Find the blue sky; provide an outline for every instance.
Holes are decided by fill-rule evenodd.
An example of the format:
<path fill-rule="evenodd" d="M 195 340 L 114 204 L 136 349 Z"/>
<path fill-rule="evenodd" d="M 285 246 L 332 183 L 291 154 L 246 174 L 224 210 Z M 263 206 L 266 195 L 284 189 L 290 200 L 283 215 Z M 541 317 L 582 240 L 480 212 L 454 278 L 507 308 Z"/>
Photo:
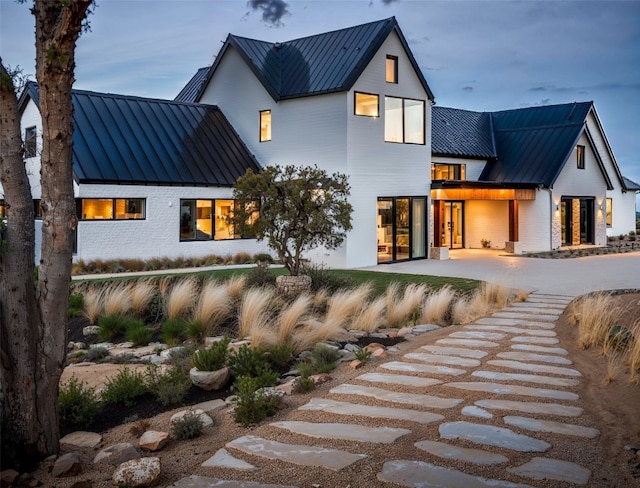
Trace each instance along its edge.
<path fill-rule="evenodd" d="M 283 41 L 380 19 L 395 15 L 433 92 L 438 105 L 482 111 L 490 111 L 537 105 L 593 100 L 623 175 L 640 183 L 640 0 L 608 1 L 542 1 L 476 0 L 472 1 L 392 0 L 160 0 L 98 0 L 94 15 L 90 16 L 91 30 L 80 38 L 77 49 L 76 88 L 161 98 L 173 98 L 198 68 L 211 64 L 228 33 L 270 41 Z M 0 54 L 5 65 L 19 66 L 27 73 L 35 74 L 34 21 L 29 12 L 29 2 L 20 5 L 13 0 L 0 0 Z"/>

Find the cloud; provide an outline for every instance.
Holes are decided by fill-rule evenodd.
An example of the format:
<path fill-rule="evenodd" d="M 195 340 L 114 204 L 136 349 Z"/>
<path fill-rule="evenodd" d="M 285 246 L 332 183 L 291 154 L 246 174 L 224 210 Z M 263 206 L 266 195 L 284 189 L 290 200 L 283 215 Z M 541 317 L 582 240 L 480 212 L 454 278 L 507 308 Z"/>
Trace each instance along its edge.
<path fill-rule="evenodd" d="M 473 87 L 469 86 L 464 86 L 462 89 L 463 91 L 467 92 L 471 92 L 475 89 Z"/>
<path fill-rule="evenodd" d="M 288 15 L 291 15 L 288 9 L 289 6 L 287 2 L 283 0 L 249 0 L 246 5 L 253 10 L 262 10 L 262 20 L 267 24 L 277 27 L 283 26 L 282 18 Z"/>
<path fill-rule="evenodd" d="M 640 82 L 625 83 L 615 82 L 604 82 L 590 85 L 578 86 L 558 86 L 551 84 L 543 84 L 529 88 L 528 91 L 533 92 L 568 93 L 572 92 L 585 93 L 596 90 L 599 91 L 608 91 L 631 90 L 640 90 Z"/>

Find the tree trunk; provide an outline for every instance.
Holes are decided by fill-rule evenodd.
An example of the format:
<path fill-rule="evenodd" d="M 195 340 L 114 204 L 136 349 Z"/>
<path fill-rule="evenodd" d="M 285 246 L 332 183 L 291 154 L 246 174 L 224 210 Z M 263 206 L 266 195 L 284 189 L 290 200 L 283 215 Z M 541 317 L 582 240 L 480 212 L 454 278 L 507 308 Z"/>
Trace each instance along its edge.
<path fill-rule="evenodd" d="M 76 225 L 72 164 L 73 109 L 71 91 L 74 78 L 75 46 L 92 0 L 35 0 L 32 12 L 36 19 L 36 74 L 40 91 L 40 112 L 42 119 L 41 182 L 42 224 L 42 247 L 37 288 L 33 280 L 34 244 L 33 232 L 24 236 L 27 249 L 17 252 L 10 248 L 3 258 L 2 288 L 11 291 L 10 295 L 3 295 L 2 331 L 2 382 L 5 395 L 3 406 L 3 424 L 11 427 L 12 440 L 17 447 L 16 454 L 18 463 L 32 461 L 59 451 L 59 434 L 57 401 L 59 381 L 64 366 L 67 330 L 67 312 L 74 233 Z M 9 227 L 33 227 L 33 206 L 30 193 L 27 201 L 31 209 L 30 222 L 15 216 L 10 207 Z M 10 198 L 3 180 L 5 199 L 9 205 L 23 206 L 26 197 L 23 190 Z M 13 181 L 19 176 L 11 169 L 6 179 Z M 7 139 L 11 155 L 15 149 L 13 139 Z M 5 178 L 5 167 L 14 168 L 3 162 L 2 171 Z M 16 274 L 13 270 L 21 270 L 22 274 Z M 17 111 L 12 112 L 17 121 Z"/>

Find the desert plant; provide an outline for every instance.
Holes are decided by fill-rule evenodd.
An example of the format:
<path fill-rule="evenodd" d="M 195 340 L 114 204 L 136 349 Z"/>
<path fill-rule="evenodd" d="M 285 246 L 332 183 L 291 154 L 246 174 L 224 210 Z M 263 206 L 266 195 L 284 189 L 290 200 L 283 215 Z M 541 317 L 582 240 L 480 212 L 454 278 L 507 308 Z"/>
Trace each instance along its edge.
<path fill-rule="evenodd" d="M 196 293 L 197 284 L 195 279 L 191 278 L 187 278 L 180 281 L 173 286 L 166 298 L 166 317 L 169 319 L 185 318 L 191 310 L 193 306 Z"/>
<path fill-rule="evenodd" d="M 109 352 L 107 348 L 100 346 L 96 347 L 90 347 L 84 357 L 85 361 L 93 362 L 97 362 L 103 359 L 109 355 Z"/>
<path fill-rule="evenodd" d="M 191 386 L 191 380 L 180 367 L 175 365 L 170 367 L 163 373 L 160 370 L 159 366 L 154 364 L 148 364 L 145 376 L 145 380 L 148 390 L 165 406 L 182 404 Z"/>
<path fill-rule="evenodd" d="M 83 313 L 84 307 L 84 297 L 82 293 L 77 292 L 75 293 L 71 293 L 69 297 L 68 312 L 68 317 L 75 317 L 79 316 Z"/>
<path fill-rule="evenodd" d="M 95 388 L 88 387 L 86 383 L 81 381 L 73 375 L 66 384 L 61 385 L 58 396 L 59 417 L 61 422 L 78 427 L 89 427 L 94 421 L 95 417 L 100 411 L 102 407 L 95 394 Z"/>
<path fill-rule="evenodd" d="M 172 345 L 176 345 L 180 343 L 186 336 L 187 323 L 184 319 L 180 318 L 173 319 L 168 319 L 163 322 L 161 326 L 162 334 L 164 340 L 167 344 Z"/>
<path fill-rule="evenodd" d="M 202 323 L 207 333 L 210 334 L 214 333 L 217 327 L 230 315 L 233 304 L 230 298 L 228 286 L 214 281 L 209 281 L 204 285 L 199 297 L 198 302 L 194 310 L 194 319 Z"/>
<path fill-rule="evenodd" d="M 327 373 L 334 370 L 337 366 L 337 362 L 341 357 L 338 351 L 323 344 L 318 344 L 311 352 L 311 358 L 313 363 L 314 369 L 316 373 Z"/>
<path fill-rule="evenodd" d="M 101 314 L 102 314 L 104 297 L 104 289 L 92 288 L 84 294 L 84 312 L 91 324 L 96 324 Z"/>
<path fill-rule="evenodd" d="M 252 258 L 250 253 L 244 252 L 238 252 L 233 256 L 232 260 L 234 264 L 246 264 L 252 262 Z"/>
<path fill-rule="evenodd" d="M 576 315 L 578 319 L 579 333 L 579 344 L 584 349 L 597 345 L 604 345 L 614 324 L 620 309 L 615 306 L 610 294 L 605 292 L 598 292 L 585 297 L 576 305 L 577 309 Z"/>
<path fill-rule="evenodd" d="M 135 284 L 131 289 L 130 301 L 131 299 L 131 309 L 134 314 L 139 317 L 144 317 L 147 310 L 156 293 L 156 289 L 150 281 L 139 280 Z"/>
<path fill-rule="evenodd" d="M 422 305 L 422 312 L 419 319 L 421 323 L 431 323 L 441 325 L 447 325 L 451 318 L 450 315 L 450 308 L 455 297 L 455 293 L 449 285 L 445 285 L 445 286 L 436 291 L 433 291 L 427 294 Z"/>
<path fill-rule="evenodd" d="M 425 296 L 426 286 L 413 283 L 408 284 L 400 295 L 399 291 L 399 283 L 393 283 L 387 288 L 386 299 L 386 316 L 388 327 L 404 326 L 412 317 L 416 308 L 420 307 Z"/>
<path fill-rule="evenodd" d="M 117 285 L 111 287 L 106 290 L 104 298 L 103 307 L 105 315 L 126 315 L 131 309 L 131 287 L 127 285 Z"/>
<path fill-rule="evenodd" d="M 268 253 L 255 253 L 253 257 L 253 262 L 256 263 L 262 263 L 273 264 L 274 260 L 272 256 Z"/>
<path fill-rule="evenodd" d="M 115 314 L 100 316 L 98 319 L 98 326 L 99 328 L 98 335 L 101 341 L 110 341 L 116 337 L 122 335 L 126 332 L 128 320 L 125 317 Z"/>
<path fill-rule="evenodd" d="M 640 319 L 635 321 L 635 323 L 632 329 L 634 338 L 633 344 L 630 345 L 628 351 L 628 363 L 630 375 L 630 381 L 636 383 L 640 382 Z"/>
<path fill-rule="evenodd" d="M 199 414 L 194 411 L 189 411 L 180 418 L 174 421 L 171 430 L 172 435 L 177 439 L 184 440 L 192 439 L 200 436 L 201 433 L 204 426 L 204 423 Z"/>
<path fill-rule="evenodd" d="M 228 362 L 232 375 L 237 379 L 246 376 L 254 378 L 257 383 L 257 388 L 275 385 L 278 377 L 277 373 L 273 371 L 264 351 L 257 349 L 251 348 L 243 344 L 241 347 L 229 354 Z"/>
<path fill-rule="evenodd" d="M 386 297 L 379 297 L 372 301 L 363 303 L 362 307 L 354 317 L 349 328 L 356 330 L 361 330 L 371 334 L 376 331 L 384 321 L 385 310 L 386 306 Z"/>
<path fill-rule="evenodd" d="M 359 288 L 338 291 L 329 298 L 324 322 L 331 323 L 337 326 L 343 326 L 350 321 L 353 316 L 359 311 L 363 303 L 367 301 L 371 293 L 372 288 L 371 284 L 367 283 L 358 287 Z"/>
<path fill-rule="evenodd" d="M 226 283 L 227 291 L 230 297 L 234 299 L 239 299 L 244 291 L 247 282 L 246 275 L 232 275 Z"/>
<path fill-rule="evenodd" d="M 315 381 L 307 376 L 299 376 L 294 380 L 292 390 L 295 393 L 301 394 L 308 393 L 315 390 L 316 386 Z"/>
<path fill-rule="evenodd" d="M 101 393 L 102 400 L 106 403 L 120 403 L 130 407 L 134 405 L 141 396 L 143 396 L 149 392 L 143 374 L 134 370 L 130 370 L 127 366 L 119 371 L 115 377 L 108 378 L 104 388 Z"/>
<path fill-rule="evenodd" d="M 256 287 L 275 286 L 276 282 L 276 275 L 271 271 L 267 262 L 258 262 L 246 275 L 246 282 L 248 287 Z"/>
<path fill-rule="evenodd" d="M 151 298 L 148 303 L 141 315 L 145 323 L 152 324 L 157 324 L 163 321 L 165 317 L 165 304 L 163 295 L 160 291 L 156 290 Z"/>
<path fill-rule="evenodd" d="M 361 361 L 363 363 L 367 363 L 371 356 L 371 351 L 370 349 L 362 348 L 358 348 L 353 351 L 355 356 L 357 360 Z"/>
<path fill-rule="evenodd" d="M 142 319 L 132 319 L 127 322 L 125 335 L 128 341 L 132 342 L 136 346 L 148 345 L 154 333 L 153 329 L 145 325 Z"/>
<path fill-rule="evenodd" d="M 186 323 L 185 333 L 186 337 L 196 343 L 202 343 L 207 333 L 205 325 L 199 320 L 192 320 Z"/>
<path fill-rule="evenodd" d="M 266 350 L 266 356 L 269 361 L 276 370 L 280 371 L 285 370 L 289 366 L 293 359 L 294 348 L 287 343 L 280 343 Z"/>
<path fill-rule="evenodd" d="M 301 274 L 303 274 L 311 277 L 312 281 L 311 288 L 312 291 L 316 292 L 320 290 L 327 290 L 328 293 L 334 293 L 342 289 L 349 289 L 354 287 L 354 280 L 348 277 L 344 277 L 332 272 L 325 266 L 321 264 L 305 263 L 301 269 Z"/>
<path fill-rule="evenodd" d="M 263 392 L 259 390 L 260 386 L 256 379 L 249 376 L 242 376 L 236 382 L 236 403 L 233 414 L 236 421 L 246 427 L 260 422 L 266 418 L 273 415 L 277 412 L 280 401 L 278 397 L 274 396 L 265 396 Z"/>
<path fill-rule="evenodd" d="M 296 299 L 281 310 L 276 319 L 276 323 L 278 328 L 277 335 L 277 344 L 292 344 L 293 334 L 296 328 L 302 325 L 309 316 L 312 299 L 309 295 L 301 294 Z"/>
<path fill-rule="evenodd" d="M 480 241 L 483 248 L 490 248 L 491 245 L 491 241 L 487 239 L 484 238 Z"/>
<path fill-rule="evenodd" d="M 250 288 L 244 295 L 239 311 L 238 321 L 239 337 L 243 338 L 249 336 L 253 336 L 265 329 L 268 328 L 268 324 L 270 313 L 269 305 L 273 296 L 273 291 L 262 288 Z M 276 343 L 274 338 L 273 343 Z"/>
<path fill-rule="evenodd" d="M 213 343 L 207 348 L 199 349 L 192 355 L 192 362 L 197 369 L 201 371 L 215 371 L 224 367 L 226 363 L 228 355 L 228 346 L 231 340 L 230 338 L 225 337 L 221 340 Z"/>

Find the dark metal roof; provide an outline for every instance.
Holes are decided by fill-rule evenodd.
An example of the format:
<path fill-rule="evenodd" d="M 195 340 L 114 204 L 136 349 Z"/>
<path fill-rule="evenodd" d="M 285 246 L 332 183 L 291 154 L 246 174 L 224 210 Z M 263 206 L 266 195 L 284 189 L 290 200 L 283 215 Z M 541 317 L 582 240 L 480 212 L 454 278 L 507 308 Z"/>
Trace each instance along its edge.
<path fill-rule="evenodd" d="M 623 176 L 622 178 L 624 186 L 624 190 L 625 189 L 629 191 L 636 191 L 634 192 L 640 191 L 640 184 L 636 183 L 628 178 Z"/>
<path fill-rule="evenodd" d="M 494 145 L 490 114 L 458 109 L 436 106 L 432 108 L 432 155 L 490 159 L 497 157 Z"/>
<path fill-rule="evenodd" d="M 509 183 L 535 183 L 548 187 L 552 186 L 574 148 L 585 126 L 586 117 L 593 106 L 592 102 L 576 103 L 535 107 L 496 112 L 491 113 L 498 159 L 487 164 L 479 179 Z"/>
<path fill-rule="evenodd" d="M 72 94 L 74 109 L 73 158 L 75 178 L 81 183 L 94 183 L 214 186 L 230 186 L 250 168 L 256 172 L 262 169 L 218 107 L 128 96 L 73 90 Z"/>
<path fill-rule="evenodd" d="M 178 102 L 195 102 L 196 97 L 202 85 L 207 78 L 208 72 L 211 67 L 205 67 L 199 69 L 175 98 L 174 100 Z"/>
<path fill-rule="evenodd" d="M 199 100 L 208 82 L 230 45 L 236 49 L 276 102 L 282 99 L 294 98 L 349 90 L 353 85 L 391 32 L 396 31 L 409 59 L 429 99 L 433 101 L 433 95 L 425 79 L 412 54 L 395 18 L 391 17 L 387 19 L 344 29 L 316 35 L 281 43 L 272 43 L 229 35 L 208 74 L 207 82 L 203 83 L 195 100 Z"/>

